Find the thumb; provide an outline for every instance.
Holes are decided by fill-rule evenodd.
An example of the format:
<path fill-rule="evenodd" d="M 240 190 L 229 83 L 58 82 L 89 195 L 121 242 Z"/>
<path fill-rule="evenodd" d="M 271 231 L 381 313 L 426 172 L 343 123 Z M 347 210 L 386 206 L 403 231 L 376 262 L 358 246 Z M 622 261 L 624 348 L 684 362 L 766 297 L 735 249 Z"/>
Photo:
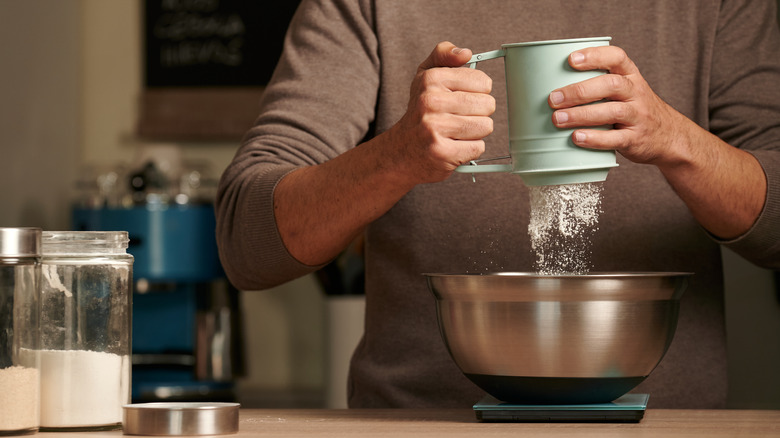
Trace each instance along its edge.
<path fill-rule="evenodd" d="M 446 41 L 439 43 L 425 60 L 420 64 L 419 69 L 422 70 L 439 67 L 458 67 L 462 66 L 468 62 L 472 55 L 472 50 L 460 48 L 450 42 Z"/>

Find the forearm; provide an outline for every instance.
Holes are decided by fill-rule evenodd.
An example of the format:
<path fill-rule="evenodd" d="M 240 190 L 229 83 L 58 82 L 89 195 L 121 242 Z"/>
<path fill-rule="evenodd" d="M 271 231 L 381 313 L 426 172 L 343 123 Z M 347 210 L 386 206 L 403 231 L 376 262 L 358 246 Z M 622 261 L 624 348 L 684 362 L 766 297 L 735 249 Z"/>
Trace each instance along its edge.
<path fill-rule="evenodd" d="M 301 168 L 289 174 L 279 182 L 274 193 L 274 214 L 281 238 L 290 254 L 302 263 L 309 265 L 320 265 L 334 258 L 371 222 L 386 212 L 414 186 L 415 182 L 398 168 L 399 161 L 393 159 L 392 133 L 386 133 L 323 164 Z"/>
<path fill-rule="evenodd" d="M 696 220 L 713 235 L 725 240 L 736 238 L 748 231 L 755 222 L 762 210 L 766 200 L 767 186 L 766 176 L 758 161 L 749 153 L 729 145 L 714 135 L 699 127 L 679 114 L 680 127 L 676 137 L 677 144 L 669 144 L 669 150 L 674 151 L 673 159 L 667 159 L 657 165 L 678 195 L 686 204 Z"/>

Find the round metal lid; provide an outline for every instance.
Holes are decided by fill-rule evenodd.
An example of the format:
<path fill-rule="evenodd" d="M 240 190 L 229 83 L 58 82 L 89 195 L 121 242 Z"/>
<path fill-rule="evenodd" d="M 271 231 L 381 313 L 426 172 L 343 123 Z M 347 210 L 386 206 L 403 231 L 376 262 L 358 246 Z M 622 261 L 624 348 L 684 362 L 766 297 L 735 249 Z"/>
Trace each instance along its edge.
<path fill-rule="evenodd" d="M 130 435 L 171 436 L 194 435 L 213 435 L 234 434 L 238 432 L 239 403 L 207 403 L 185 402 L 157 402 L 132 404 L 123 406 L 123 434 Z"/>
<path fill-rule="evenodd" d="M 41 238 L 42 232 L 41 228 L 30 227 L 10 228 L 0 227 L 0 257 L 6 258 L 11 257 L 39 257 L 41 254 Z"/>

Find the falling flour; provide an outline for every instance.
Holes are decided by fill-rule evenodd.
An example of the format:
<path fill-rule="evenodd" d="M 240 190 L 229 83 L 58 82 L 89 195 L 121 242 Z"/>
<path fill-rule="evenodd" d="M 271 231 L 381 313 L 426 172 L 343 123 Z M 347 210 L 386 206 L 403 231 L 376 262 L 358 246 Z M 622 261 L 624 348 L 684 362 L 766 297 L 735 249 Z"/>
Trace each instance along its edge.
<path fill-rule="evenodd" d="M 597 227 L 601 204 L 602 183 L 584 183 L 530 187 L 530 218 L 528 230 L 531 242 L 531 249 L 536 253 L 535 268 L 538 273 L 549 275 L 574 274 L 584 274 L 590 270 L 591 238 Z"/>
<path fill-rule="evenodd" d="M 120 424 L 122 420 L 122 405 L 129 403 L 129 357 L 103 352 L 80 350 L 41 350 L 40 354 L 41 374 L 41 427 L 50 428 L 91 427 Z"/>
<path fill-rule="evenodd" d="M 0 369 L 0 436 L 8 432 L 34 430 L 38 428 L 39 422 L 39 371 L 33 368 L 18 366 L 13 366 L 6 368 Z"/>

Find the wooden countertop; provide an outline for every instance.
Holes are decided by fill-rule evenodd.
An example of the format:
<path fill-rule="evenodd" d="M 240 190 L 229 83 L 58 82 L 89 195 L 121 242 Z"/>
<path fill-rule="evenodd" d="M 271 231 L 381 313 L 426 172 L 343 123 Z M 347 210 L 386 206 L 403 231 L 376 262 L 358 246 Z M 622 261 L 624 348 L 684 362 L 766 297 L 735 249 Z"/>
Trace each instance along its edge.
<path fill-rule="evenodd" d="M 648 409 L 640 423 L 611 423 L 597 424 L 575 423 L 479 423 L 472 410 L 419 410 L 397 409 L 386 410 L 256 409 L 241 409 L 240 414 L 239 434 L 226 437 L 296 437 L 300 436 L 341 437 L 347 436 L 366 437 L 503 437 L 567 437 L 578 436 L 601 437 L 704 437 L 708 438 L 761 437 L 780 437 L 780 410 L 676 410 Z M 36 435 L 42 438 L 53 438 L 56 434 L 60 438 L 116 438 L 123 435 L 121 431 L 105 432 L 73 432 L 65 433 L 41 432 Z"/>

